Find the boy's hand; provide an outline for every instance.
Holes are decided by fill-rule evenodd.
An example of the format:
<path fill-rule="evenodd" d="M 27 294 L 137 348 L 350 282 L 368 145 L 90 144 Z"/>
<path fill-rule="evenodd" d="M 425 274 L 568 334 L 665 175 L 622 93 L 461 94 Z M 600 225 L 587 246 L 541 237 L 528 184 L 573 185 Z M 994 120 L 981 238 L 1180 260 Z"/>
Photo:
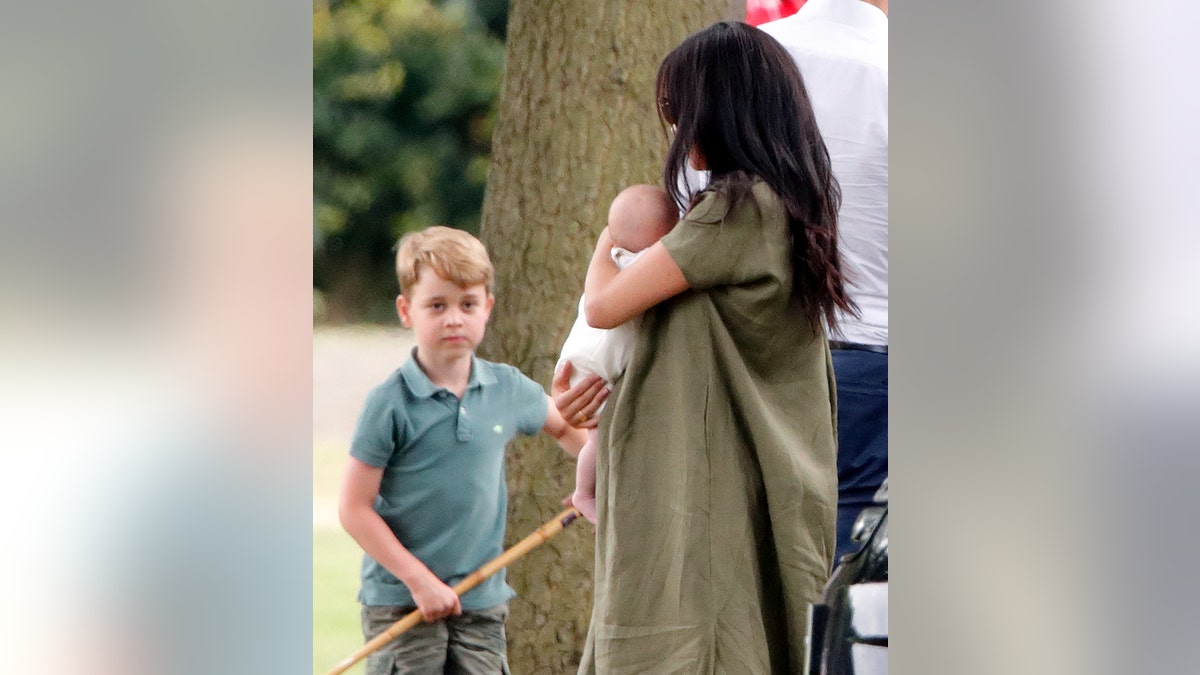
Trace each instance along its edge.
<path fill-rule="evenodd" d="M 461 615 L 462 611 L 460 597 L 448 586 L 431 574 L 424 583 L 418 584 L 412 589 L 414 599 L 424 616 L 425 622 L 432 623 L 452 615 Z"/>

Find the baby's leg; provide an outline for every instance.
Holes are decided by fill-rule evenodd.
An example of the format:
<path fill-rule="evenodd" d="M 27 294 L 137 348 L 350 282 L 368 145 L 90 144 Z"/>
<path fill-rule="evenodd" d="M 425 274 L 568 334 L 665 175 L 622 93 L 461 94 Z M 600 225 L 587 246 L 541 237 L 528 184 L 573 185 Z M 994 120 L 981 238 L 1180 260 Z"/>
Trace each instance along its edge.
<path fill-rule="evenodd" d="M 581 450 L 578 457 L 577 466 L 576 488 L 572 498 L 572 503 L 584 516 L 591 523 L 596 524 L 595 488 L 596 480 L 596 450 L 598 443 L 598 432 L 594 429 L 588 429 L 588 441 Z"/>

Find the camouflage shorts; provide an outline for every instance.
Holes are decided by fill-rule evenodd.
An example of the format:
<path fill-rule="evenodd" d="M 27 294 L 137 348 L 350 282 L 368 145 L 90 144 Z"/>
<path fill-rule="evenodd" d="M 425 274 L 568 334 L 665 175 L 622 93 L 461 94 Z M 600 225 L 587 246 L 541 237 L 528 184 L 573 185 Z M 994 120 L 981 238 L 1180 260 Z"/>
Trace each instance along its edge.
<path fill-rule="evenodd" d="M 508 611 L 507 604 L 481 610 L 474 610 L 433 623 L 421 623 L 395 639 L 367 658 L 366 675 L 509 675 L 506 653 L 506 640 L 504 624 Z M 369 640 L 412 611 L 411 607 L 377 606 L 362 606 L 362 626 L 365 639 Z"/>

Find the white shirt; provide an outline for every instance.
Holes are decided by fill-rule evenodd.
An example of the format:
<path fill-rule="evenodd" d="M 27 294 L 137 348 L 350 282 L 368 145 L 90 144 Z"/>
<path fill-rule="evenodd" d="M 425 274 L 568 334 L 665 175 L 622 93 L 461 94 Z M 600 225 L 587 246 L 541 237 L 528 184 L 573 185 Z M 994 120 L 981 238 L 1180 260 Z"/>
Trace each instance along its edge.
<path fill-rule="evenodd" d="M 861 309 L 861 319 L 839 314 L 839 331 L 832 338 L 850 342 L 878 345 L 888 345 L 888 19 L 881 9 L 860 0 L 808 0 L 795 15 L 759 26 L 787 49 L 799 66 L 821 132 L 830 154 L 833 171 L 842 189 L 842 204 L 839 213 L 839 244 L 844 268 L 848 275 L 848 293 Z"/>

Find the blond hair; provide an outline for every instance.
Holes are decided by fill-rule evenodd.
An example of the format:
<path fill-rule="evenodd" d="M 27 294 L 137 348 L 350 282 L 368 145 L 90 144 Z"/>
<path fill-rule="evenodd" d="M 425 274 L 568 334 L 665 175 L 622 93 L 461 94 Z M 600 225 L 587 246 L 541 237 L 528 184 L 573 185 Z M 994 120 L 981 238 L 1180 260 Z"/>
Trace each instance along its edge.
<path fill-rule="evenodd" d="M 462 288 L 484 284 L 489 295 L 493 292 L 494 269 L 484 245 L 475 237 L 463 231 L 441 226 L 435 226 L 404 235 L 397 244 L 396 270 L 402 293 L 410 292 L 419 279 L 420 267 L 424 265 L 446 280 Z"/>

